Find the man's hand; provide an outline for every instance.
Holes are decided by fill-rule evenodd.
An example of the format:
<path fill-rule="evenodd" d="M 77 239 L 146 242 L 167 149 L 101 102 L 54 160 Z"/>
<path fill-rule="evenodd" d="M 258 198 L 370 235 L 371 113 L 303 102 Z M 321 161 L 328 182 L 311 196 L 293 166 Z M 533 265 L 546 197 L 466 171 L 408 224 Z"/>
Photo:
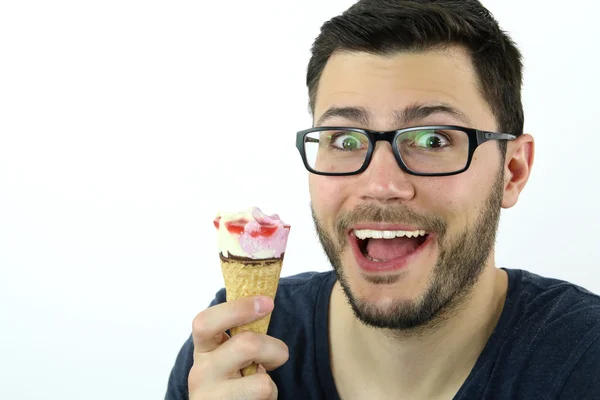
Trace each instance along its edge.
<path fill-rule="evenodd" d="M 258 296 L 238 299 L 211 307 L 198 314 L 193 321 L 194 362 L 188 377 L 189 399 L 194 400 L 217 399 L 221 400 L 238 399 L 277 399 L 278 392 L 275 384 L 266 372 L 278 368 L 288 360 L 288 348 L 282 341 L 269 336 L 252 332 L 243 332 L 231 338 L 224 332 L 228 329 L 258 320 L 273 310 L 274 304 L 270 297 Z M 242 377 L 240 370 L 254 362 L 259 364 L 258 372 L 253 375 Z"/>

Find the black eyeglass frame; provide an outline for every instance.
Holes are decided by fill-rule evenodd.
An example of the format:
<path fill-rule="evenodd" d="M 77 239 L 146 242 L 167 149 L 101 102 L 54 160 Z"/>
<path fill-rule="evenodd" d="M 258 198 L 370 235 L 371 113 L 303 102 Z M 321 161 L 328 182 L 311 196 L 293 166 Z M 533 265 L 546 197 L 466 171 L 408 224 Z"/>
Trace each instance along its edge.
<path fill-rule="evenodd" d="M 402 171 L 415 176 L 447 176 L 456 175 L 465 172 L 470 166 L 474 152 L 482 144 L 492 140 L 515 140 L 518 136 L 513 134 L 484 131 L 460 126 L 446 125 L 430 125 L 426 126 L 418 126 L 389 131 L 378 131 L 356 128 L 329 126 L 315 127 L 297 132 L 296 146 L 300 154 L 305 167 L 310 172 L 318 175 L 331 176 L 347 176 L 360 174 L 367 169 L 371 161 L 373 152 L 378 141 L 387 141 L 392 147 L 394 156 Z M 444 173 L 423 173 L 414 171 L 407 167 L 403 160 L 398 148 L 396 144 L 398 136 L 407 132 L 415 131 L 416 130 L 457 130 L 466 133 L 469 139 L 469 151 L 466 164 L 463 169 L 456 171 Z M 363 165 L 357 170 L 353 172 L 336 173 L 330 172 L 319 172 L 310 167 L 308 163 L 304 146 L 304 139 L 307 134 L 328 130 L 340 130 L 359 133 L 366 135 L 369 140 L 369 145 Z"/>

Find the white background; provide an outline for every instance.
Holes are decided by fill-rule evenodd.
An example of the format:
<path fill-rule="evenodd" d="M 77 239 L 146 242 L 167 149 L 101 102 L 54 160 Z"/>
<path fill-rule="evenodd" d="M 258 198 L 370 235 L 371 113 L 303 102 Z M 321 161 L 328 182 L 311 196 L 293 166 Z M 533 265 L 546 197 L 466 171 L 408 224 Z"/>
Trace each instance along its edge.
<path fill-rule="evenodd" d="M 295 148 L 295 132 L 310 126 L 304 81 L 310 46 L 322 23 L 351 5 L 353 0 L 167 1 L 3 1 L 0 6 L 0 399 L 162 399 L 177 351 L 189 335 L 194 314 L 204 309 L 222 285 L 212 218 L 219 209 L 235 210 L 256 204 L 269 213 L 278 212 L 292 227 L 283 275 L 329 268 L 314 233 L 310 215 L 306 173 Z M 526 69 L 524 92 L 526 128 L 538 141 L 533 175 L 517 206 L 503 213 L 498 242 L 498 264 L 565 279 L 600 293 L 598 229 L 600 222 L 598 181 L 599 105 L 600 82 L 598 8 L 596 1 L 488 0 L 484 1 L 524 52 Z"/>

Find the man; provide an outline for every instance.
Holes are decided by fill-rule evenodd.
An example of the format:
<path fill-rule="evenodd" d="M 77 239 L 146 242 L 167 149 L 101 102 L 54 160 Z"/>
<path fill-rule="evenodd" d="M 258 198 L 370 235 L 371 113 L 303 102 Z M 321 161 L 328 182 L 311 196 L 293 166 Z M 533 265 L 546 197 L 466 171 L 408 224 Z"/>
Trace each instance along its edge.
<path fill-rule="evenodd" d="M 324 273 L 307 273 L 281 280 L 275 304 L 268 298 L 247 298 L 226 304 L 224 291 L 219 292 L 209 308 L 195 317 L 192 336 L 183 346 L 169 380 L 167 399 L 452 399 L 600 399 L 600 298 L 577 286 L 519 270 L 497 268 L 494 263 L 494 243 L 501 209 L 514 206 L 530 175 L 534 153 L 533 137 L 523 133 L 524 118 L 521 102 L 522 66 L 520 52 L 477 0 L 363 0 L 324 25 L 313 47 L 307 78 L 314 128 L 298 132 L 298 147 L 308 174 L 315 228 L 335 271 Z M 259 318 L 273 311 L 268 335 L 244 334 L 231 338 L 224 331 Z M 253 362 L 260 363 L 260 373 L 242 378 L 239 370 Z"/>

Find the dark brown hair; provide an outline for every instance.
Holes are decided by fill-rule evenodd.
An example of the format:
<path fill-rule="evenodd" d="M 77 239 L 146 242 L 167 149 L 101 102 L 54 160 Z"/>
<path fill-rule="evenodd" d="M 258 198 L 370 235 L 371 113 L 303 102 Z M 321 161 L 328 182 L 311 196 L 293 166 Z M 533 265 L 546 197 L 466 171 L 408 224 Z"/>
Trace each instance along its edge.
<path fill-rule="evenodd" d="M 369 52 L 373 54 L 386 55 L 398 52 L 419 52 L 459 45 L 467 49 L 479 80 L 481 93 L 495 116 L 499 131 L 519 135 L 523 133 L 524 117 L 521 99 L 522 73 L 522 57 L 514 42 L 500 27 L 489 11 L 478 0 L 361 0 L 342 14 L 325 23 L 312 47 L 312 53 L 307 72 L 307 83 L 310 101 L 310 109 L 314 113 L 318 85 L 323 70 L 330 56 L 337 50 Z M 499 141 L 503 154 L 506 148 L 506 141 Z"/>

